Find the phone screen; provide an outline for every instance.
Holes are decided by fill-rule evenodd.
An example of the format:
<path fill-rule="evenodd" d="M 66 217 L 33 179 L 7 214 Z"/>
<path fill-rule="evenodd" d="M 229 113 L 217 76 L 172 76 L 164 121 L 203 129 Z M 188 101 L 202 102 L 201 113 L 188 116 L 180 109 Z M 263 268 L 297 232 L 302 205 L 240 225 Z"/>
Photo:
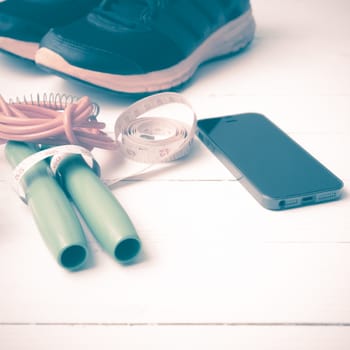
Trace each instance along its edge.
<path fill-rule="evenodd" d="M 260 197 L 260 201 L 270 202 L 264 205 L 274 209 L 313 203 L 318 201 L 335 199 L 339 197 L 338 191 L 344 183 L 267 118 L 259 114 L 251 113 L 238 115 L 198 120 L 198 136 L 226 165 L 230 164 L 229 169 L 237 176 L 241 176 L 253 194 Z"/>

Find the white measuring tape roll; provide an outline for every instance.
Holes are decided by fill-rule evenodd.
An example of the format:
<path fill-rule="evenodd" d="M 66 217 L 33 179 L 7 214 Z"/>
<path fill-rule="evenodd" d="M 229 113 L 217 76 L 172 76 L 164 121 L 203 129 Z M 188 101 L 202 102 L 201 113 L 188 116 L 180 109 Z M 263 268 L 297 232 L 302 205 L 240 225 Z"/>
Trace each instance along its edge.
<path fill-rule="evenodd" d="M 191 106 L 183 96 L 177 93 L 170 92 L 166 92 L 149 96 L 138 101 L 129 106 L 118 118 L 114 127 L 115 137 L 115 141 L 121 145 L 121 148 L 125 156 L 137 162 L 152 164 L 170 161 L 181 158 L 189 152 L 195 134 L 196 126 L 196 116 Z M 15 188 L 20 197 L 25 201 L 25 195 L 21 185 L 21 180 L 28 170 L 37 163 L 52 156 L 50 164 L 51 170 L 55 173 L 61 161 L 70 154 L 80 154 L 91 168 L 92 167 L 96 172 L 96 163 L 93 156 L 90 151 L 83 147 L 76 145 L 64 145 L 49 148 L 38 152 L 28 157 L 18 164 L 13 172 L 13 176 L 15 184 Z M 161 107 L 170 104 L 178 104 L 186 107 L 190 114 L 189 118 L 191 122 L 185 123 L 179 120 L 162 116 L 163 117 L 148 116 L 147 113 Z M 111 185 L 117 182 L 116 180 L 105 180 L 106 184 Z"/>
<path fill-rule="evenodd" d="M 167 92 L 150 96 L 140 100 L 133 104 L 122 113 L 117 120 L 114 128 L 117 141 L 121 143 L 124 154 L 128 157 L 136 161 L 146 163 L 156 163 L 174 160 L 182 157 L 188 153 L 196 130 L 196 116 L 191 106 L 183 96 L 177 93 L 171 93 Z M 172 118 L 158 117 L 149 117 L 145 116 L 146 113 L 162 106 L 175 103 L 181 104 L 187 107 L 191 113 L 189 125 Z"/>

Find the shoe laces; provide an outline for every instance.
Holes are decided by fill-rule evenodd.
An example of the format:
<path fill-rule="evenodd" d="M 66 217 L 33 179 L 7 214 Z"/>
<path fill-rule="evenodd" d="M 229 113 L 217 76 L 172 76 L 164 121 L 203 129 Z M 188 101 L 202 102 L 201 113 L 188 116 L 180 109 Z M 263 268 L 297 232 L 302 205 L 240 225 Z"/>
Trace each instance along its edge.
<path fill-rule="evenodd" d="M 132 0 L 134 1 L 126 0 L 103 0 L 99 7 L 94 10 L 94 13 L 101 17 L 113 22 L 114 24 L 118 24 L 129 29 L 135 29 L 146 26 L 148 24 L 160 9 L 164 8 L 168 0 Z"/>

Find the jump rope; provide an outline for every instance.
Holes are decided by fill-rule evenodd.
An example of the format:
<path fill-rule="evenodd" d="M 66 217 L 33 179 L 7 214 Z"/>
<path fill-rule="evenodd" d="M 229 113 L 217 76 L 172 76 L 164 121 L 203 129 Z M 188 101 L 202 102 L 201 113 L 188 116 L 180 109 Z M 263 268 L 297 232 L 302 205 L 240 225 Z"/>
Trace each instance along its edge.
<path fill-rule="evenodd" d="M 39 95 L 22 100 L 6 101 L 0 96 L 0 143 L 6 143 L 5 150 L 6 157 L 13 168 L 13 184 L 19 196 L 30 207 L 39 230 L 46 244 L 59 264 L 65 268 L 72 270 L 82 267 L 88 256 L 88 249 L 83 229 L 71 203 L 73 202 L 92 233 L 105 251 L 122 264 L 133 260 L 141 250 L 141 241 L 129 217 L 108 186 L 135 174 L 128 175 L 118 179 L 101 179 L 99 166 L 91 152 L 95 148 L 110 150 L 118 149 L 126 157 L 143 164 L 141 173 L 155 164 L 171 161 L 185 156 L 190 150 L 196 127 L 196 116 L 191 106 L 183 96 L 177 93 L 166 92 L 149 96 L 134 103 L 118 116 L 114 126 L 114 138 L 105 133 L 105 124 L 97 120 L 99 105 L 93 102 L 86 96 L 79 98 L 59 94 Z M 187 121 L 161 116 L 149 116 L 148 112 L 154 112 L 157 108 L 176 104 L 187 109 Z"/>

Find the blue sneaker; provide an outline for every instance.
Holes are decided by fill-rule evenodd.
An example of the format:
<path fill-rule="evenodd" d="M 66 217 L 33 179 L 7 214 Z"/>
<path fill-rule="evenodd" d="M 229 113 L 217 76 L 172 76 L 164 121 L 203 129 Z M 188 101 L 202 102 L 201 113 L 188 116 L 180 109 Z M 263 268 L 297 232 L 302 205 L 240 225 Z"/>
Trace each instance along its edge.
<path fill-rule="evenodd" d="M 130 93 L 147 93 L 170 89 L 187 81 L 202 63 L 211 59 L 239 51 L 250 43 L 254 36 L 255 25 L 249 0 L 106 0 L 84 17 L 65 26 L 51 29 L 43 38 L 35 58 L 36 63 L 45 69 L 114 91 Z"/>
<path fill-rule="evenodd" d="M 48 32 L 50 28 L 67 24 L 77 19 L 86 15 L 91 9 L 99 4 L 102 0 L 76 0 L 72 1 L 66 0 L 8 0 L 0 3 L 0 50 L 2 50 L 27 59 L 34 60 L 34 56 L 38 48 L 41 38 Z"/>

